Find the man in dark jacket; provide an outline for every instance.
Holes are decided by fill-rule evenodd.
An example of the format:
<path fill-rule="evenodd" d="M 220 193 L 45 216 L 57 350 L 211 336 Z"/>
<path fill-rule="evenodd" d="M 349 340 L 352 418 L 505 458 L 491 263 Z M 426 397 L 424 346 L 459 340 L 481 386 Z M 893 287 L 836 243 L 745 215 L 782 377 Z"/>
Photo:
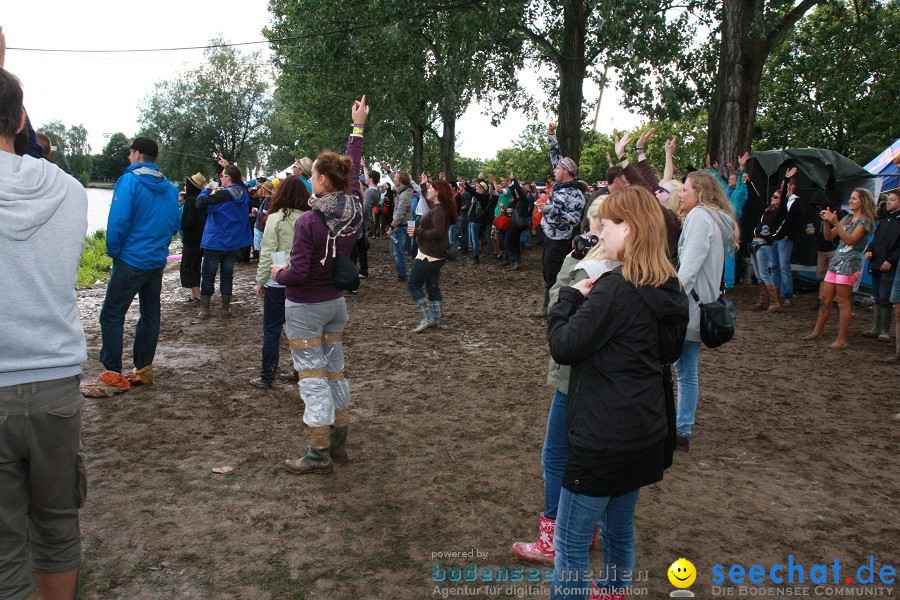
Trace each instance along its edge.
<path fill-rule="evenodd" d="M 884 206 L 884 211 L 878 222 L 873 239 L 866 249 L 865 257 L 868 261 L 868 271 L 872 278 L 872 288 L 875 300 L 875 319 L 872 329 L 862 334 L 867 337 L 876 337 L 883 341 L 889 341 L 892 310 L 890 297 L 900 255 L 900 189 L 889 192 L 887 201 Z"/>
<path fill-rule="evenodd" d="M 780 277 L 780 290 L 784 298 L 782 306 L 789 307 L 793 304 L 793 273 L 791 267 L 791 259 L 795 240 L 800 240 L 805 233 L 806 227 L 804 220 L 803 204 L 796 193 L 796 182 L 794 178 L 798 168 L 794 167 L 788 170 L 782 189 L 782 198 L 786 199 L 781 203 L 781 211 L 784 216 L 784 220 L 774 236 L 776 253 L 778 258 Z"/>

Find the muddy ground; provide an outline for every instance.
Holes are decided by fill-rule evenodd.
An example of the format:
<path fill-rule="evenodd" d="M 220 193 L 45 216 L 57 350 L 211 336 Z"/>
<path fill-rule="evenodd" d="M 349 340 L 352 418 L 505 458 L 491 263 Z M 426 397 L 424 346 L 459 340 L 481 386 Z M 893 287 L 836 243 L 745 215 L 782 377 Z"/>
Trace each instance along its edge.
<path fill-rule="evenodd" d="M 527 316 L 539 303 L 542 291 L 538 249 L 526 251 L 523 271 L 511 274 L 488 259 L 478 269 L 465 262 L 450 263 L 441 274 L 446 314 L 443 329 L 411 334 L 417 318 L 405 287 L 396 280 L 385 240 L 372 240 L 370 274 L 358 295 L 348 298 L 351 320 L 344 335 L 351 392 L 350 463 L 338 465 L 332 475 L 299 477 L 280 470 L 280 463 L 305 451 L 306 434 L 297 386 L 283 382 L 266 392 L 247 385 L 259 368 L 262 305 L 251 292 L 255 264 L 236 267 L 234 318 L 199 321 L 196 306 L 184 307 L 176 268 L 165 274 L 161 338 L 155 362 L 156 384 L 108 399 L 86 401 L 83 436 L 91 488 L 82 516 L 84 551 L 82 598 L 415 599 L 466 592 L 466 583 L 435 582 L 435 565 L 447 572 L 475 563 L 479 569 L 504 569 L 511 578 L 528 565 L 510 557 L 511 542 L 535 538 L 543 494 L 539 457 L 552 390 L 545 385 L 547 351 L 544 323 Z M 701 353 L 701 396 L 691 452 L 678 454 L 664 481 L 642 491 L 636 514 L 637 568 L 648 572 L 644 595 L 661 598 L 672 589 L 664 573 L 676 558 L 686 556 L 698 568 L 697 597 L 712 597 L 710 568 L 715 564 L 774 565 L 794 554 L 795 562 L 859 566 L 873 556 L 875 564 L 896 563 L 900 529 L 900 420 L 900 366 L 879 363 L 894 347 L 859 335 L 873 321 L 870 310 L 856 309 L 847 350 L 829 350 L 836 328 L 835 316 L 819 342 L 799 341 L 813 326 L 812 296 L 801 296 L 794 307 L 776 315 L 753 312 L 754 290 L 744 286 L 732 293 L 740 314 L 735 341 Z M 80 310 L 89 343 L 88 377 L 100 373 L 98 315 L 104 288 L 79 291 Z M 484 598 L 543 597 L 538 583 L 467 584 Z M 473 551 L 478 558 L 443 558 L 434 553 Z M 133 329 L 137 305 L 129 312 L 127 328 Z M 224 476 L 211 472 L 222 465 L 234 468 Z M 282 365 L 287 368 L 290 358 L 283 343 Z M 132 334 L 126 330 L 126 366 Z M 600 568 L 601 554 L 593 553 L 593 567 Z"/>

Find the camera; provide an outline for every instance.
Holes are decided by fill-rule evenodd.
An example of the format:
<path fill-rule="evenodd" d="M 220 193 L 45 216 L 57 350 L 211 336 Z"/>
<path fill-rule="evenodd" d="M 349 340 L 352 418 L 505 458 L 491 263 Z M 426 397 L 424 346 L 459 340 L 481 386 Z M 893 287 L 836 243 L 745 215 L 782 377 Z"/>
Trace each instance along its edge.
<path fill-rule="evenodd" d="M 574 238 L 574 251 L 572 252 L 572 256 L 577 259 L 583 259 L 587 254 L 589 250 L 598 244 L 599 238 L 595 235 L 579 235 Z"/>

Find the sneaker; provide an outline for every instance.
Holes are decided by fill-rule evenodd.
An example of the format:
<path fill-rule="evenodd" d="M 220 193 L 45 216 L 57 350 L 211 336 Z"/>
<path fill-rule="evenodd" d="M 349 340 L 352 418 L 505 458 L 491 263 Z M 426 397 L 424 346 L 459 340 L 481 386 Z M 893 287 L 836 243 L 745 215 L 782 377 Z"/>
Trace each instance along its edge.
<path fill-rule="evenodd" d="M 790 307 L 793 305 L 793 301 L 789 299 L 785 299 L 782 303 L 782 306 L 788 308 L 786 307 Z"/>
<path fill-rule="evenodd" d="M 299 376 L 298 372 L 294 371 L 289 371 L 291 372 L 286 372 L 278 374 L 278 378 L 284 381 L 295 382 L 299 382 Z"/>
<path fill-rule="evenodd" d="M 251 379 L 249 382 L 252 386 L 263 389 L 269 389 L 273 386 L 271 380 L 268 380 L 261 377 L 257 377 L 259 378 Z"/>
<path fill-rule="evenodd" d="M 120 373 L 109 371 L 104 371 L 96 380 L 82 385 L 80 387 L 81 392 L 84 396 L 94 398 L 107 398 L 120 393 L 130 390 L 131 386 L 127 378 Z"/>

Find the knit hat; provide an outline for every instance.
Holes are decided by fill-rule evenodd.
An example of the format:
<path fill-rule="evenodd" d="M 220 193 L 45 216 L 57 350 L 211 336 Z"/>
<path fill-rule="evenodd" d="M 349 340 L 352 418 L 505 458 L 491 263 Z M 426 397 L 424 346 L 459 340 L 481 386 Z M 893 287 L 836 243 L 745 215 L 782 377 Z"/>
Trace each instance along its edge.
<path fill-rule="evenodd" d="M 578 167 L 574 160 L 568 157 L 565 157 L 561 159 L 560 163 L 573 177 L 577 177 Z"/>

